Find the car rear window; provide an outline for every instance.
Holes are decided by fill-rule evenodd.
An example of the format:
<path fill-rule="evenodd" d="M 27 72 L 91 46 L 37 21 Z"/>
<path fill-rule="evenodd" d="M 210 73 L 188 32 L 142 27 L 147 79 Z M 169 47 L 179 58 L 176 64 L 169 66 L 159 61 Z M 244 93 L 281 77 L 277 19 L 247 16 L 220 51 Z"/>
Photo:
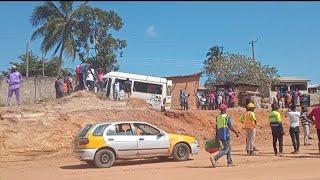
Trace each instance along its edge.
<path fill-rule="evenodd" d="M 78 135 L 78 137 L 85 137 L 87 133 L 89 130 L 93 125 L 89 124 L 90 125 L 87 125 L 82 129 Z"/>
<path fill-rule="evenodd" d="M 100 126 L 96 127 L 93 133 L 94 136 L 102 136 L 104 131 L 110 124 L 104 124 L 102 125 L 98 125 Z"/>

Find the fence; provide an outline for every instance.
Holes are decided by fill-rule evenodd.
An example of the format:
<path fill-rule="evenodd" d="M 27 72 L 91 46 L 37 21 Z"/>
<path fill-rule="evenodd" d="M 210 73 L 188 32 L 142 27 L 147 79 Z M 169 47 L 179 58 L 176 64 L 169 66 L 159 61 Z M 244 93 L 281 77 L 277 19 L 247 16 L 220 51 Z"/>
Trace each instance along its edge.
<path fill-rule="evenodd" d="M 53 77 L 45 77 L 39 76 L 41 77 L 30 77 L 28 78 L 24 77 L 22 83 L 21 82 L 20 94 L 20 98 L 21 104 L 29 104 L 40 101 L 46 100 L 55 99 L 55 90 L 54 86 L 55 78 Z M 0 105 L 4 106 L 7 98 L 8 89 L 8 85 L 6 81 L 6 78 L 0 78 Z M 15 103 L 16 105 L 16 101 L 14 96 L 11 101 L 13 106 Z"/>

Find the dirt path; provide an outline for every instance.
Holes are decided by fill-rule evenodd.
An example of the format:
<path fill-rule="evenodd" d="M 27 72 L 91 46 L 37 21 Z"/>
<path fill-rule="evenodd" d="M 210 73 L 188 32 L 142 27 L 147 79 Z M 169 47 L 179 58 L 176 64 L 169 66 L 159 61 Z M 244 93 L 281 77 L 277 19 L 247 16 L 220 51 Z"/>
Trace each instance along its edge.
<path fill-rule="evenodd" d="M 277 157 L 273 155 L 271 144 L 269 141 L 257 144 L 260 151 L 259 155 L 252 157 L 244 156 L 244 145 L 239 145 L 233 146 L 233 155 L 234 167 L 226 167 L 226 161 L 224 157 L 220 160 L 216 169 L 212 168 L 209 159 L 209 154 L 203 151 L 199 155 L 191 156 L 191 160 L 184 162 L 175 162 L 171 161 L 165 162 L 156 159 L 142 160 L 138 160 L 122 162 L 117 162 L 114 167 L 107 169 L 99 169 L 93 168 L 83 163 L 72 157 L 68 157 L 56 159 L 52 159 L 33 161 L 0 163 L 0 174 L 1 180 L 53 180 L 59 179 L 68 180 L 97 179 L 115 179 L 119 180 L 124 179 L 136 180 L 147 179 L 157 180 L 170 179 L 180 180 L 193 179 L 268 179 L 301 179 L 305 180 L 310 179 L 320 179 L 320 173 L 317 169 L 320 163 L 320 157 L 317 153 L 316 139 L 311 141 L 313 145 L 309 146 L 301 146 L 301 154 L 294 155 L 290 154 L 292 150 L 291 142 L 287 134 L 285 140 L 284 152 L 284 157 Z"/>

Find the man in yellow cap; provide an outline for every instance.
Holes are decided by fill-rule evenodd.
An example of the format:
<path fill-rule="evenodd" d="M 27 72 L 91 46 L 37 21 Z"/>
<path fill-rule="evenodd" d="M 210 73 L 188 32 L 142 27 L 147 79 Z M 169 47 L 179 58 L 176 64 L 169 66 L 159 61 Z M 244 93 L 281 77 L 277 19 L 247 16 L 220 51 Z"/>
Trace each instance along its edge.
<path fill-rule="evenodd" d="M 240 118 L 240 122 L 242 123 L 246 133 L 246 145 L 247 155 L 252 156 L 250 155 L 254 155 L 254 140 L 256 132 L 256 128 L 257 124 L 256 120 L 256 116 L 254 112 L 255 107 L 253 103 L 248 103 L 247 107 L 246 108 L 246 112 L 241 115 Z"/>

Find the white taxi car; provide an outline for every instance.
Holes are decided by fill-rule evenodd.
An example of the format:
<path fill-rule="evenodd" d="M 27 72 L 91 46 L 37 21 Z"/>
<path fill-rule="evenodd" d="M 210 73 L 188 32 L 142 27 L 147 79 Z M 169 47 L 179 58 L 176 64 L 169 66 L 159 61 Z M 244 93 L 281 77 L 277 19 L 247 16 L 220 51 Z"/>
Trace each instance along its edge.
<path fill-rule="evenodd" d="M 98 167 L 111 167 L 116 160 L 123 159 L 129 159 L 153 157 L 158 157 L 164 159 L 172 156 L 175 160 L 180 161 L 187 160 L 190 154 L 197 154 L 199 151 L 199 145 L 198 140 L 190 136 L 174 134 L 169 134 L 158 128 L 148 123 L 135 121 L 128 121 L 126 122 L 109 122 L 93 124 L 89 124 L 84 127 L 77 136 L 75 140 L 76 144 L 75 145 L 74 153 L 80 160 L 85 161 Z"/>

